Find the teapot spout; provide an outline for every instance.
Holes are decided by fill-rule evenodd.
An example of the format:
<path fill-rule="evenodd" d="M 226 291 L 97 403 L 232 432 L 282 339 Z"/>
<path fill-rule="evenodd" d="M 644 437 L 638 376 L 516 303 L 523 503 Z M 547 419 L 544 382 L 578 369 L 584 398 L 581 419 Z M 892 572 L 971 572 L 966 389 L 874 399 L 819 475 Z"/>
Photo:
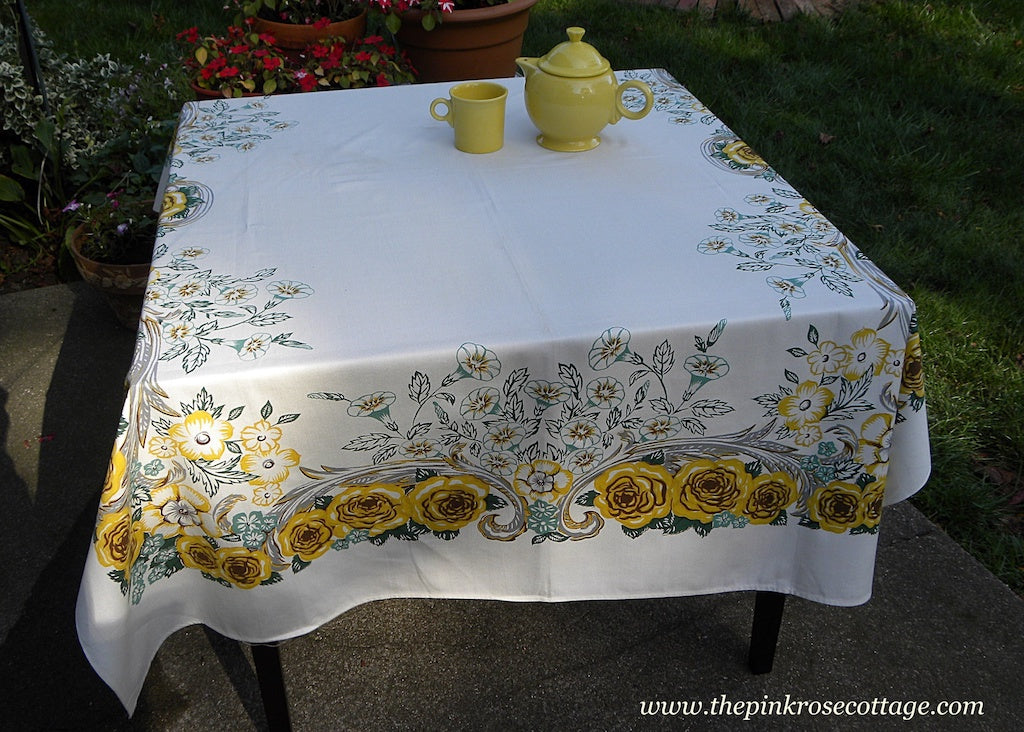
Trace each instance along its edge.
<path fill-rule="evenodd" d="M 528 79 L 539 70 L 538 62 L 540 58 L 534 57 L 518 57 L 515 61 L 518 66 L 523 72 L 526 78 Z"/>

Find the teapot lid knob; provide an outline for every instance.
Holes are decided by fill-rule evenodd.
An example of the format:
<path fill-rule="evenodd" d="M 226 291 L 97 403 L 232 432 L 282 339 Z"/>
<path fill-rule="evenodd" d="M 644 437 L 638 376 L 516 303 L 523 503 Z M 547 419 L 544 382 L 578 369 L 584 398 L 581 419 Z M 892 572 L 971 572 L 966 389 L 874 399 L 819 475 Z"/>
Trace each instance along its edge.
<path fill-rule="evenodd" d="M 593 77 L 606 73 L 610 68 L 610 63 L 591 45 L 582 41 L 585 30 L 581 27 L 574 26 L 566 29 L 569 41 L 560 43 L 541 59 L 538 65 L 546 73 L 560 77 L 581 78 Z"/>

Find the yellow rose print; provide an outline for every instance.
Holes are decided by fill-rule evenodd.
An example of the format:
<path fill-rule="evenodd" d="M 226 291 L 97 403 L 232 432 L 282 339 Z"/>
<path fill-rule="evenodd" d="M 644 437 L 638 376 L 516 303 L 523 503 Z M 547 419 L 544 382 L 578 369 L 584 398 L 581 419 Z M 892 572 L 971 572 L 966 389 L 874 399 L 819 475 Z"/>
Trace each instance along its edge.
<path fill-rule="evenodd" d="M 864 507 L 861 501 L 861 493 L 857 486 L 848 483 L 837 482 L 815 490 L 807 504 L 811 519 L 819 523 L 822 528 L 835 533 L 843 533 L 864 523 Z"/>
<path fill-rule="evenodd" d="M 279 427 L 273 425 L 264 418 L 245 428 L 241 431 L 241 438 L 244 449 L 250 452 L 262 455 L 276 451 L 283 433 Z"/>
<path fill-rule="evenodd" d="M 270 557 L 262 551 L 251 551 L 242 547 L 221 548 L 217 552 L 217 559 L 219 576 L 241 589 L 252 589 L 271 577 L 272 567 Z"/>
<path fill-rule="evenodd" d="M 662 466 L 641 462 L 621 464 L 608 470 L 595 478 L 594 487 L 597 494 L 593 504 L 605 518 L 615 520 L 629 528 L 638 529 L 657 519 L 667 516 L 671 508 L 671 497 L 669 487 L 673 478 Z"/>
<path fill-rule="evenodd" d="M 377 483 L 373 484 L 348 486 L 333 499 L 327 510 L 329 516 L 336 524 L 334 528 L 335 536 L 342 537 L 348 530 L 359 529 L 367 529 L 370 536 L 375 536 L 405 524 L 409 517 L 405 499 L 405 493 L 400 485 Z"/>
<path fill-rule="evenodd" d="M 869 371 L 878 376 L 885 367 L 889 350 L 888 342 L 878 337 L 877 333 L 873 329 L 865 328 L 854 333 L 851 339 L 851 357 L 842 374 L 850 381 L 854 381 L 860 378 Z"/>
<path fill-rule="evenodd" d="M 300 461 L 300 454 L 291 448 L 277 449 L 273 454 L 260 454 L 246 453 L 241 459 L 239 465 L 242 470 L 255 476 L 249 481 L 252 486 L 266 486 L 283 482 L 288 476 L 291 468 L 297 466 Z"/>
<path fill-rule="evenodd" d="M 100 521 L 96 531 L 97 540 L 94 546 L 99 564 L 117 569 L 127 571 L 138 557 L 143 541 L 144 534 L 140 526 L 133 522 L 128 511 L 120 511 L 115 513 L 106 514 Z"/>
<path fill-rule="evenodd" d="M 278 542 L 284 556 L 298 556 L 302 561 L 310 562 L 325 553 L 330 546 L 334 534 L 335 526 L 326 510 L 312 510 L 294 515 L 279 531 Z"/>
<path fill-rule="evenodd" d="M 122 491 L 122 483 L 126 470 L 126 459 L 123 453 L 119 449 L 115 449 L 112 453 L 101 497 L 101 504 L 107 505 L 114 501 Z"/>
<path fill-rule="evenodd" d="M 220 458 L 225 450 L 225 441 L 233 435 L 233 426 L 226 421 L 216 419 L 206 410 L 197 410 L 188 415 L 183 422 L 172 425 L 168 432 L 169 436 L 176 442 L 178 449 L 183 456 L 191 460 L 215 460 Z"/>
<path fill-rule="evenodd" d="M 834 399 L 834 393 L 828 389 L 810 381 L 805 381 L 798 385 L 794 394 L 788 395 L 779 400 L 778 407 L 779 414 L 784 418 L 786 426 L 793 431 L 800 431 L 805 425 L 818 423 L 827 413 L 828 407 Z"/>
<path fill-rule="evenodd" d="M 882 513 L 884 501 L 885 483 L 884 479 L 880 479 L 870 484 L 866 487 L 862 497 L 862 504 L 864 521 L 863 524 L 871 529 L 879 525 Z"/>
<path fill-rule="evenodd" d="M 908 339 L 902 375 L 901 394 L 912 394 L 920 398 L 924 398 L 923 369 L 923 356 L 919 334 L 915 333 Z"/>
<path fill-rule="evenodd" d="M 184 566 L 201 571 L 216 577 L 220 576 L 219 563 L 217 553 L 206 539 L 202 537 L 185 535 L 178 538 L 176 542 L 176 549 Z"/>
<path fill-rule="evenodd" d="M 673 512 L 677 515 L 704 522 L 722 511 L 736 512 L 744 506 L 751 487 L 750 477 L 741 461 L 732 459 L 719 461 L 700 459 L 685 465 L 676 475 L 673 482 Z"/>
<path fill-rule="evenodd" d="M 517 493 L 527 499 L 531 503 L 537 500 L 555 503 L 557 499 L 568 491 L 572 483 L 573 477 L 571 473 L 563 469 L 559 463 L 546 460 L 536 460 L 531 463 L 519 465 L 515 473 L 513 485 Z"/>
<path fill-rule="evenodd" d="M 743 515 L 747 517 L 752 524 L 764 524 L 769 523 L 777 519 L 783 509 L 787 508 L 796 501 L 798 496 L 796 487 L 791 477 L 781 471 L 769 474 L 761 475 L 755 478 L 742 510 Z"/>
<path fill-rule="evenodd" d="M 187 204 L 187 197 L 183 192 L 176 190 L 165 191 L 162 204 L 161 219 L 167 219 L 174 218 L 186 210 Z"/>
<path fill-rule="evenodd" d="M 488 486 L 479 479 L 466 475 L 451 477 L 437 476 L 418 483 L 407 497 L 411 510 L 412 520 L 434 531 L 455 531 L 478 519 L 486 508 L 485 499 L 489 491 Z"/>
<path fill-rule="evenodd" d="M 735 162 L 744 166 L 750 166 L 767 167 L 766 163 L 761 156 L 756 153 L 751 147 L 741 140 L 736 140 L 724 146 L 722 152 Z"/>

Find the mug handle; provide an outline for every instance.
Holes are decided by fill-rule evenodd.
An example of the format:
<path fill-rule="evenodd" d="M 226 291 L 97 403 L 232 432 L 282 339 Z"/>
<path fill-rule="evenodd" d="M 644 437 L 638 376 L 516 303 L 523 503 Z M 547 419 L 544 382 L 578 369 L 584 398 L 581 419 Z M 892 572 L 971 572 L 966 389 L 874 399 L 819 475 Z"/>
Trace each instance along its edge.
<path fill-rule="evenodd" d="M 649 85 L 644 82 L 637 80 L 631 80 L 623 83 L 619 86 L 616 95 L 616 105 L 619 112 L 622 116 L 632 120 L 638 120 L 646 116 L 652 110 L 654 101 L 653 93 Z M 629 109 L 625 107 L 622 101 L 622 94 L 629 89 L 635 89 L 643 93 L 645 100 L 645 105 L 641 110 L 635 111 Z"/>
<path fill-rule="evenodd" d="M 450 99 L 444 98 L 437 98 L 430 104 L 430 112 L 433 118 L 439 121 L 445 121 L 449 123 L 449 125 L 454 126 L 452 111 L 452 107 Z M 444 115 L 440 115 L 437 111 L 437 107 L 443 104 L 447 110 Z"/>

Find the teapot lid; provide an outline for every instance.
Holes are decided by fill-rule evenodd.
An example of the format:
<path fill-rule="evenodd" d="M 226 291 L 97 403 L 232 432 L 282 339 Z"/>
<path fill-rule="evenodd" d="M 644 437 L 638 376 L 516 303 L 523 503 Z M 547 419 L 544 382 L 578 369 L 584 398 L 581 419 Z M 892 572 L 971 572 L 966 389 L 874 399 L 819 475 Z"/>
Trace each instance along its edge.
<path fill-rule="evenodd" d="M 545 55 L 539 62 L 539 67 L 547 73 L 558 76 L 580 78 L 600 75 L 610 69 L 610 62 L 606 59 L 591 45 L 580 40 L 586 31 L 580 27 L 571 27 L 566 30 L 570 41 L 560 43 Z"/>

